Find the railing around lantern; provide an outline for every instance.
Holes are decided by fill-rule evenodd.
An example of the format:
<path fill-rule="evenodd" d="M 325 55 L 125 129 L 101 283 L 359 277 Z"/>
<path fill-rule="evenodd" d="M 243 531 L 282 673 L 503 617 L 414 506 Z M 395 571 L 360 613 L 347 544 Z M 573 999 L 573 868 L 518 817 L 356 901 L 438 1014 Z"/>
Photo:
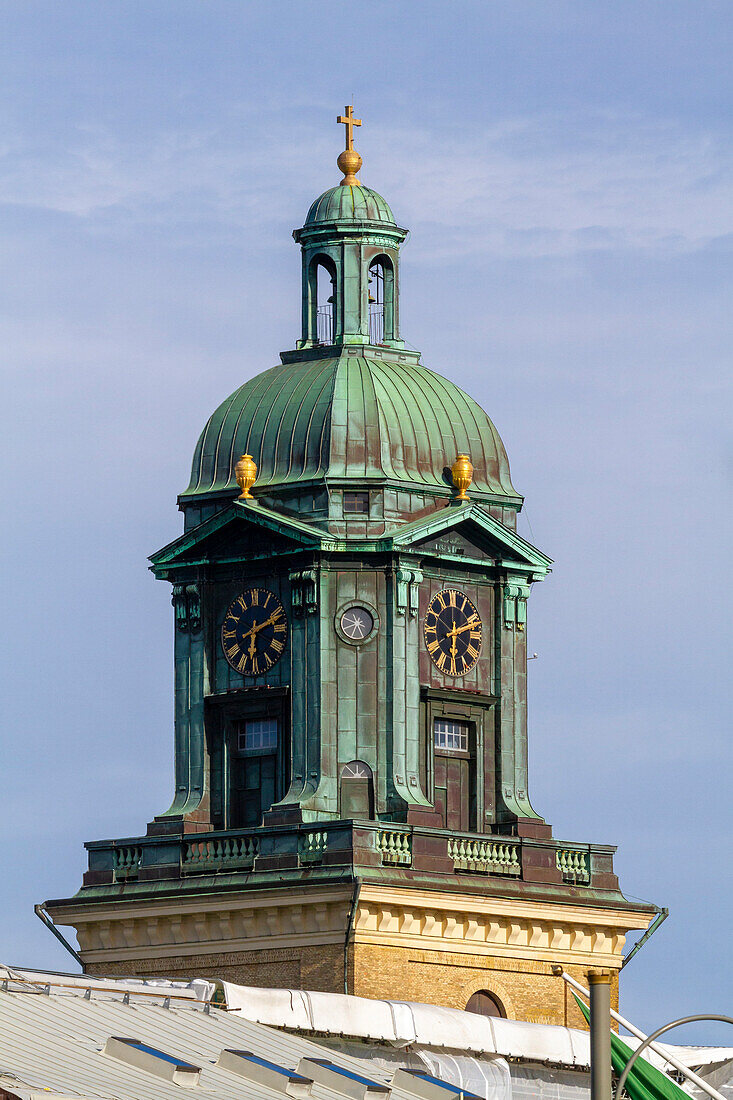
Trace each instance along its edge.
<path fill-rule="evenodd" d="M 333 343 L 333 308 L 331 304 L 319 307 L 317 311 L 317 339 L 319 343 L 329 345 Z"/>
<path fill-rule="evenodd" d="M 369 320 L 369 340 L 372 345 L 384 342 L 384 306 L 380 303 L 370 305 Z"/>

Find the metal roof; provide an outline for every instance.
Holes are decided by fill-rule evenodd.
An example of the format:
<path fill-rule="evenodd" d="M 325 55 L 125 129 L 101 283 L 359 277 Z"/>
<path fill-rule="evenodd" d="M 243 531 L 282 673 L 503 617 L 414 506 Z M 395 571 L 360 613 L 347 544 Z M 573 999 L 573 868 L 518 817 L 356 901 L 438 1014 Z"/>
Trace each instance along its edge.
<path fill-rule="evenodd" d="M 288 1069 L 296 1069 L 302 1058 L 326 1058 L 358 1074 L 364 1074 L 364 1064 L 301 1037 L 250 1022 L 239 1013 L 212 1006 L 169 984 L 156 989 L 141 983 L 97 981 L 90 977 L 81 981 L 57 975 L 36 975 L 0 967 L 0 1088 L 25 1100 L 39 1096 L 70 1096 L 109 1100 L 180 1100 L 180 1085 L 101 1052 L 112 1035 L 129 1037 L 202 1068 L 200 1082 L 190 1091 L 222 1100 L 267 1100 L 284 1095 L 215 1064 L 223 1049 L 249 1050 Z M 344 1094 L 316 1082 L 311 1092 L 315 1100 L 334 1100 Z M 382 1085 L 389 1085 L 390 1074 L 377 1066 L 369 1067 L 369 1076 Z M 413 1093 L 392 1089 L 393 1100 L 413 1100 Z"/>
<path fill-rule="evenodd" d="M 363 185 L 353 185 L 339 184 L 329 189 L 315 199 L 308 211 L 305 222 L 306 226 L 327 222 L 342 221 L 373 222 L 395 225 L 394 216 L 388 203 L 377 191 Z"/>
<path fill-rule="evenodd" d="M 164 1100 L 180 1096 L 180 1085 L 128 1060 L 103 1053 L 116 1048 L 111 1038 L 127 1038 L 201 1069 L 198 1082 L 187 1091 L 221 1099 L 271 1100 L 284 1095 L 283 1089 L 244 1077 L 230 1068 L 238 1059 L 216 1065 L 223 1050 L 247 1051 L 286 1070 L 304 1073 L 303 1059 L 325 1059 L 359 1077 L 367 1077 L 389 1091 L 390 1100 L 414 1100 L 415 1093 L 392 1082 L 397 1068 L 416 1068 L 463 1088 L 470 1086 L 495 1100 L 521 1100 L 528 1091 L 539 1100 L 587 1100 L 587 1074 L 577 1069 L 587 1058 L 587 1033 L 561 1027 L 492 1019 L 440 1007 L 292 990 L 258 989 L 199 979 L 190 983 L 164 980 L 111 979 L 24 970 L 0 966 L 0 1090 L 24 1100 Z M 731 1064 L 731 1048 L 674 1048 L 670 1048 L 689 1065 Z M 311 1094 L 315 1100 L 333 1100 L 353 1093 L 315 1081 Z M 541 1062 L 570 1067 L 543 1084 Z M 325 1081 L 338 1075 L 313 1073 Z"/>
<path fill-rule="evenodd" d="M 423 485 L 451 494 L 444 473 L 459 453 L 470 454 L 474 469 L 471 493 L 521 500 L 511 482 L 507 454 L 496 428 L 481 407 L 458 386 L 414 361 L 401 362 L 397 356 L 357 355 L 348 350 L 331 358 L 309 358 L 276 366 L 249 380 L 217 408 L 206 424 L 194 452 L 191 481 L 182 498 L 237 488 L 234 468 L 241 453 L 250 453 L 258 466 L 257 489 L 335 477 L 357 481 L 380 479 L 413 487 Z"/>

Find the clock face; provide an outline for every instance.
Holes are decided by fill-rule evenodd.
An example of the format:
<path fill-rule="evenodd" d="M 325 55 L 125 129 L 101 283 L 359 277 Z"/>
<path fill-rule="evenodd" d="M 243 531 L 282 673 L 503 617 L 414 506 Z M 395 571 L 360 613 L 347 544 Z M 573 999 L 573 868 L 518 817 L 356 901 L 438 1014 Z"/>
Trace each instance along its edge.
<path fill-rule="evenodd" d="M 366 608 L 359 606 L 352 606 L 343 612 L 340 619 L 341 630 L 346 637 L 353 641 L 361 641 L 368 637 L 374 627 L 374 619 L 372 615 Z"/>
<path fill-rule="evenodd" d="M 482 639 L 482 623 L 476 608 L 466 595 L 455 589 L 445 589 L 435 595 L 428 606 L 423 625 L 426 646 L 432 661 L 443 674 L 455 677 L 463 676 L 474 667 L 479 656 Z"/>
<path fill-rule="evenodd" d="M 250 588 L 237 597 L 227 610 L 222 627 L 221 637 L 223 650 L 229 664 L 237 671 L 246 676 L 260 675 L 269 671 L 283 653 L 287 639 L 287 620 L 283 606 L 278 598 L 270 591 L 259 588 Z"/>

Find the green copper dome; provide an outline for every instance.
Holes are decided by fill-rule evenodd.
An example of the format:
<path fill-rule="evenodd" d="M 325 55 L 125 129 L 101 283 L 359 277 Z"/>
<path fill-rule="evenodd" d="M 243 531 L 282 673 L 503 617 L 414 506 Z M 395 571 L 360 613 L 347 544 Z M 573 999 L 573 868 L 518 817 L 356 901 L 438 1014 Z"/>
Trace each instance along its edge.
<path fill-rule="evenodd" d="M 391 210 L 385 199 L 375 191 L 362 185 L 354 186 L 339 184 L 326 191 L 313 202 L 306 217 L 305 226 L 344 220 L 381 222 L 394 226 L 395 220 Z"/>
<path fill-rule="evenodd" d="M 441 496 L 452 495 L 446 472 L 461 452 L 469 455 L 475 469 L 471 497 L 521 500 L 511 482 L 508 460 L 502 441 L 486 413 L 463 390 L 419 364 L 415 357 L 351 349 L 332 356 L 309 356 L 281 364 L 248 381 L 217 408 L 206 425 L 194 453 L 191 482 L 182 499 L 236 489 L 234 467 L 241 454 L 250 453 L 259 467 L 254 492 L 323 481 L 365 485 L 384 483 L 415 490 L 427 487 Z"/>

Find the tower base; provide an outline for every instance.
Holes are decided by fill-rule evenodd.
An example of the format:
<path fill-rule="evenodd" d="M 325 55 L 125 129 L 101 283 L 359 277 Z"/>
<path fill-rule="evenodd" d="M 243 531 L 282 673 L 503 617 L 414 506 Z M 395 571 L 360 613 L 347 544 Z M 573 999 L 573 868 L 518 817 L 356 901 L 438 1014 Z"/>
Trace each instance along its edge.
<path fill-rule="evenodd" d="M 74 898 L 46 904 L 57 924 L 75 926 L 86 972 L 97 975 L 208 977 L 251 986 L 303 989 L 436 1004 L 464 1009 L 475 992 L 486 992 L 507 1018 L 584 1027 L 584 1021 L 552 968 L 556 964 L 582 980 L 589 968 L 609 968 L 614 975 L 613 994 L 615 1004 L 626 932 L 647 927 L 654 913 L 650 906 L 628 902 L 605 874 L 606 889 L 540 881 L 514 880 L 496 875 L 474 876 L 452 868 L 452 873 L 431 875 L 412 866 L 367 866 L 358 857 L 360 845 L 352 842 L 349 851 L 341 850 L 339 863 L 321 862 L 286 871 L 282 864 L 261 873 L 195 874 L 169 882 L 151 879 L 85 886 Z M 376 827 L 342 822 L 333 828 L 370 834 Z"/>

